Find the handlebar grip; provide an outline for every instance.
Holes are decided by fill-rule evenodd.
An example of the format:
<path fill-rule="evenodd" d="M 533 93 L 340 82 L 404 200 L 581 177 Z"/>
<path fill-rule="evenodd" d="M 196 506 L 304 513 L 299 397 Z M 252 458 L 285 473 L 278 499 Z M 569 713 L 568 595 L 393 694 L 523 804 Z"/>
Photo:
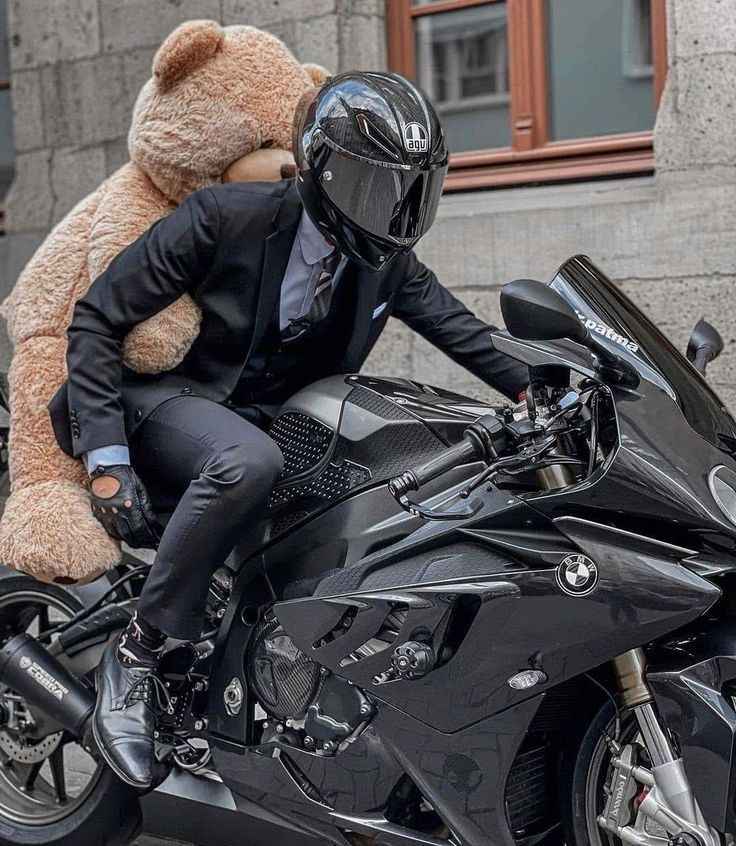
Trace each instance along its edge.
<path fill-rule="evenodd" d="M 404 494 L 411 490 L 418 490 L 421 486 L 465 462 L 478 459 L 477 447 L 475 443 L 466 436 L 458 443 L 447 448 L 435 456 L 422 463 L 413 466 L 389 483 L 389 487 L 393 495 Z"/>

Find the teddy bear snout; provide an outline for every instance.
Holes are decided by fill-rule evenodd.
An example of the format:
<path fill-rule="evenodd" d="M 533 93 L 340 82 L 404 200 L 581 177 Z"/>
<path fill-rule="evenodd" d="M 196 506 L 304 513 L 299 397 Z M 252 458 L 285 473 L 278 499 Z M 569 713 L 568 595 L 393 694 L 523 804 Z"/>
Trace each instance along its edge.
<path fill-rule="evenodd" d="M 276 147 L 264 147 L 253 151 L 233 161 L 225 170 L 222 175 L 222 183 L 249 181 L 274 181 L 285 178 L 283 174 L 288 172 L 288 176 L 295 174 L 295 161 L 291 151 Z"/>

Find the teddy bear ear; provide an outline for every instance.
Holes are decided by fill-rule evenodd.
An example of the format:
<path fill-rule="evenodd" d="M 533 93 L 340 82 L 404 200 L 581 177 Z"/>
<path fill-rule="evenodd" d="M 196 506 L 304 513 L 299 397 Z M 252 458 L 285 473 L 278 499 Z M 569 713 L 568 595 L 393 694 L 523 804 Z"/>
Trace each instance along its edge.
<path fill-rule="evenodd" d="M 315 86 L 321 86 L 331 75 L 325 68 L 319 65 L 311 63 L 305 63 L 303 66 L 309 75 L 312 81 Z"/>
<path fill-rule="evenodd" d="M 188 75 L 214 57 L 221 48 L 226 32 L 217 22 L 210 20 L 193 20 L 178 26 L 163 43 L 155 55 L 153 63 L 153 73 L 160 91 L 164 93 Z"/>

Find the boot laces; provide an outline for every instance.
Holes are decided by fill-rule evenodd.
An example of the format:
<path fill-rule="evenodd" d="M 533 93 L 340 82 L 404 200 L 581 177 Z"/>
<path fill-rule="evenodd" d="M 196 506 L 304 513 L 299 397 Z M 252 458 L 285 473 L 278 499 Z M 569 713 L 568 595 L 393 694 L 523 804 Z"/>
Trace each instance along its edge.
<path fill-rule="evenodd" d="M 124 707 L 129 707 L 140 701 L 153 710 L 157 709 L 173 715 L 174 709 L 169 691 L 165 685 L 155 672 L 151 671 L 138 679 L 126 694 L 123 701 Z"/>

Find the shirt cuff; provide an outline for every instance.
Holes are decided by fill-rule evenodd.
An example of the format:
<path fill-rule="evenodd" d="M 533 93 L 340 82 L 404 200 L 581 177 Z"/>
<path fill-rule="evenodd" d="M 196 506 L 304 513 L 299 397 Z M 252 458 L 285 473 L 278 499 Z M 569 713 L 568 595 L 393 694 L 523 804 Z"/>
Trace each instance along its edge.
<path fill-rule="evenodd" d="M 121 444 L 116 444 L 107 446 L 96 448 L 85 453 L 83 458 L 87 471 L 91 474 L 98 466 L 123 465 L 130 465 L 130 456 L 128 446 Z"/>

